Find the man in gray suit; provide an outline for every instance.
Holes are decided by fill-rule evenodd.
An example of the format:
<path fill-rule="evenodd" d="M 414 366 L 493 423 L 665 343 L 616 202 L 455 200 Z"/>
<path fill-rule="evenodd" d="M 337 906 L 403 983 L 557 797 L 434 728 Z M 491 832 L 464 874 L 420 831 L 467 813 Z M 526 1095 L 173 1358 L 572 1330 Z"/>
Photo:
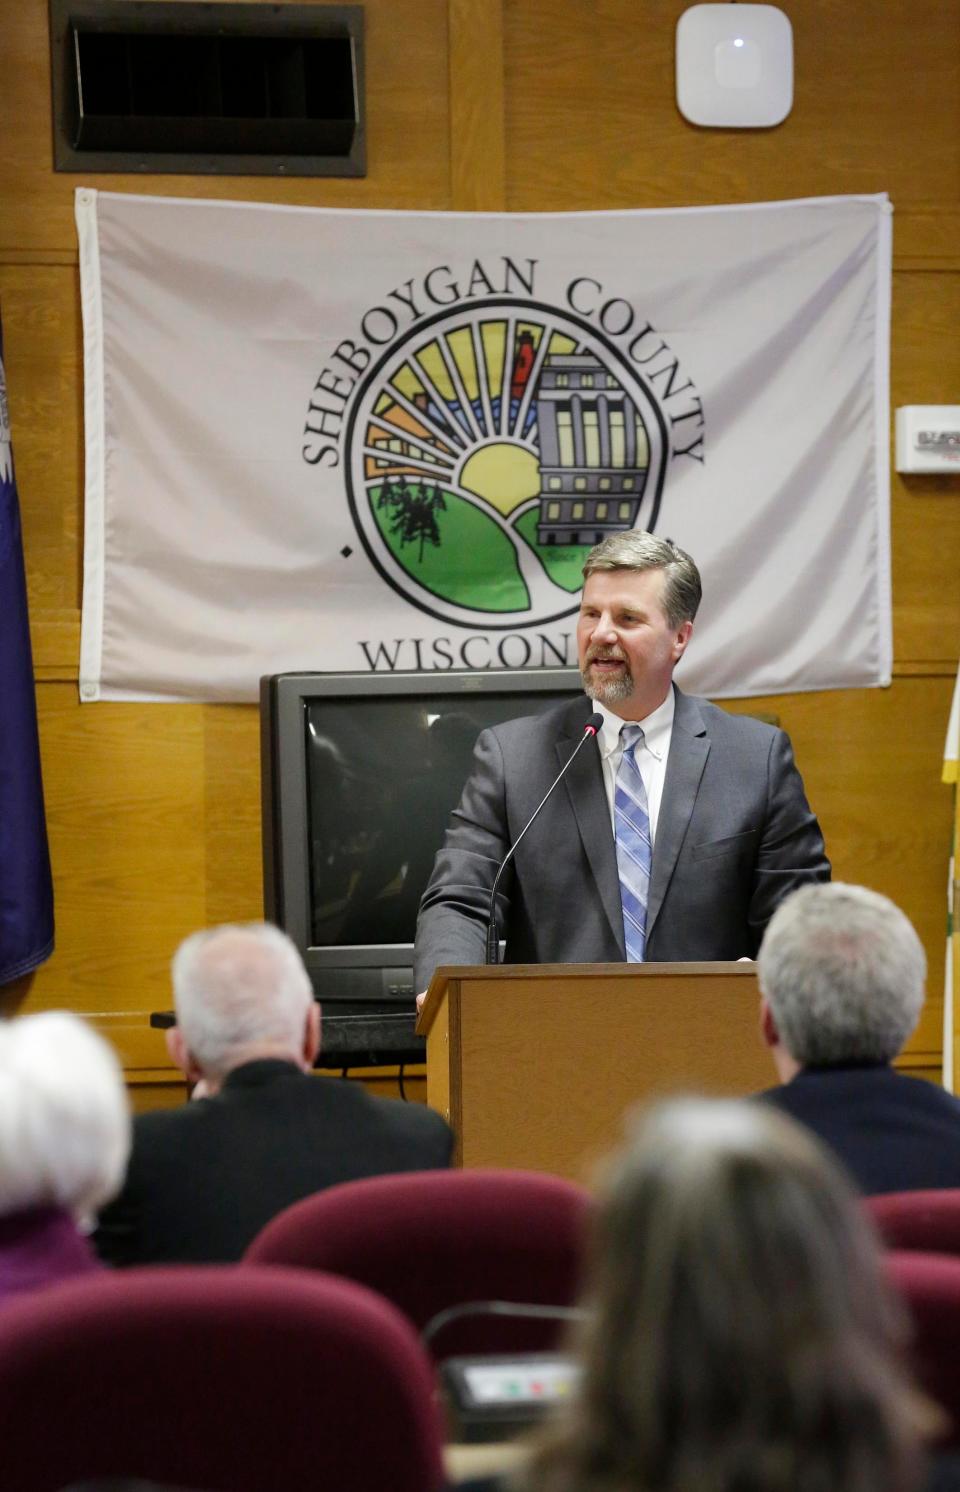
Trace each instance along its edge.
<path fill-rule="evenodd" d="M 416 987 L 423 991 L 438 964 L 482 964 L 491 889 L 498 866 L 583 734 L 594 702 L 603 718 L 595 746 L 588 743 L 521 843 L 498 891 L 497 914 L 508 962 L 618 962 L 639 957 L 649 961 L 736 959 L 755 956 L 765 927 L 778 903 L 801 884 L 830 878 L 829 862 L 785 733 L 753 719 L 730 715 L 701 699 L 685 696 L 673 683 L 673 673 L 689 642 L 702 592 L 693 559 L 670 541 L 634 530 L 609 537 L 589 552 L 577 631 L 578 659 L 587 697 L 483 732 L 476 745 L 473 768 L 421 902 L 416 944 Z M 639 803 L 640 829 L 624 824 L 621 794 L 628 768 L 641 779 L 625 785 Z M 625 723 L 640 724 L 639 740 L 620 738 Z M 626 863 L 644 858 L 633 886 Z"/>

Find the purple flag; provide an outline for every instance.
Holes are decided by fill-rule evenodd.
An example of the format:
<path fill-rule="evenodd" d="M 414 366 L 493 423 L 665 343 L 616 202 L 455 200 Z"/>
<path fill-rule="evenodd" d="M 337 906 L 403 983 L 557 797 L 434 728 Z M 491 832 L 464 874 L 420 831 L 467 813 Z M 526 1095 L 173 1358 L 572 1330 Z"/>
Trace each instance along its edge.
<path fill-rule="evenodd" d="M 53 947 L 53 893 L 45 821 L 22 539 L 13 463 L 0 326 L 0 985 L 30 972 L 51 954 Z"/>

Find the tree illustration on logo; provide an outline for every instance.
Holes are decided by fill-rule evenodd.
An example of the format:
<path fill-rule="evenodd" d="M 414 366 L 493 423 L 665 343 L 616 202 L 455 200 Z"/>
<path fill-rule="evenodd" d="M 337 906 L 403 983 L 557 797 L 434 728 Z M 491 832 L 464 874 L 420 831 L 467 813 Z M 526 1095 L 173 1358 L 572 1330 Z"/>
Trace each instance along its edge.
<path fill-rule="evenodd" d="M 399 480 L 384 485 L 377 506 L 391 511 L 390 531 L 402 547 L 419 540 L 418 560 L 422 563 L 425 543 L 429 542 L 434 547 L 441 547 L 442 541 L 436 514 L 446 510 L 446 503 L 440 491 L 424 482 L 417 488 Z"/>

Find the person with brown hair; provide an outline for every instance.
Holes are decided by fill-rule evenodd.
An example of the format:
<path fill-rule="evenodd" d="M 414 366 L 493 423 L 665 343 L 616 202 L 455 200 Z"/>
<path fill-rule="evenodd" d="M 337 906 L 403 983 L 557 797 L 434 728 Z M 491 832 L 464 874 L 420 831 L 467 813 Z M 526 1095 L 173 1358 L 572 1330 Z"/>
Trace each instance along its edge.
<path fill-rule="evenodd" d="M 813 1137 L 779 1114 L 731 1101 L 672 1100 L 650 1110 L 608 1172 L 596 1217 L 585 1305 L 590 1307 L 578 1347 L 583 1370 L 580 1388 L 545 1431 L 509 1487 L 531 1492 L 911 1492 L 922 1478 L 921 1436 L 937 1414 L 914 1390 L 899 1359 L 906 1319 L 881 1277 L 878 1243 L 846 1177 Z"/>
<path fill-rule="evenodd" d="M 702 590 L 694 559 L 670 540 L 631 530 L 607 536 L 587 556 L 577 629 L 577 654 L 585 696 L 482 732 L 476 743 L 473 766 L 422 897 L 415 947 L 415 988 L 424 992 L 437 966 L 484 963 L 494 879 L 511 846 L 517 847 L 497 895 L 497 923 L 508 963 L 551 963 L 727 960 L 756 955 L 765 926 L 781 901 L 797 887 L 830 878 L 830 864 L 785 731 L 761 721 L 731 714 L 678 689 L 672 677 L 692 638 Z M 589 728 L 597 743 L 580 752 L 561 786 L 537 808 Z"/>

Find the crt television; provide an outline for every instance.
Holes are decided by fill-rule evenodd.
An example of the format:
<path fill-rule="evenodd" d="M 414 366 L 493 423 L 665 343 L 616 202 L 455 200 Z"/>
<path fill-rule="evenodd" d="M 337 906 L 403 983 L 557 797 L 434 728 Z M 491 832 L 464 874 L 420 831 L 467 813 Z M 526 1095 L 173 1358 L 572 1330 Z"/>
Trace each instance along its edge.
<path fill-rule="evenodd" d="M 300 950 L 325 1012 L 347 1015 L 383 1010 L 414 1009 L 413 944 L 418 905 L 448 821 L 470 769 L 474 742 L 483 728 L 563 703 L 582 688 L 577 671 L 567 670 L 365 674 L 285 673 L 261 680 L 261 770 L 265 916 L 287 932 Z"/>

